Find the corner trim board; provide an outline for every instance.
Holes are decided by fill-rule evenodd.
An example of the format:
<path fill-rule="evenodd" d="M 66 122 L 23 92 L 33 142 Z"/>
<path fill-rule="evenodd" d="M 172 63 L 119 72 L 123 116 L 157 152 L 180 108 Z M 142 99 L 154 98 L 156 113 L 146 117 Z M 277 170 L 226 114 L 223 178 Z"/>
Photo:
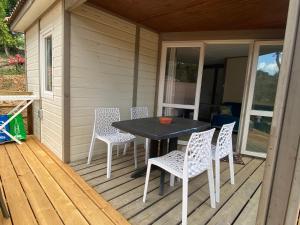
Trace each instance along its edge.
<path fill-rule="evenodd" d="M 64 76 L 63 83 L 63 141 L 62 158 L 65 163 L 68 163 L 70 160 L 70 46 L 71 18 L 70 12 L 65 10 L 64 3 L 62 8 L 63 12 L 63 65 L 63 78 Z"/>
<path fill-rule="evenodd" d="M 138 81 L 139 63 L 139 59 L 140 41 L 140 26 L 137 25 L 136 27 L 135 44 L 135 52 L 134 65 L 133 88 L 133 94 L 132 105 L 133 107 L 137 106 L 137 97 L 138 85 Z"/>

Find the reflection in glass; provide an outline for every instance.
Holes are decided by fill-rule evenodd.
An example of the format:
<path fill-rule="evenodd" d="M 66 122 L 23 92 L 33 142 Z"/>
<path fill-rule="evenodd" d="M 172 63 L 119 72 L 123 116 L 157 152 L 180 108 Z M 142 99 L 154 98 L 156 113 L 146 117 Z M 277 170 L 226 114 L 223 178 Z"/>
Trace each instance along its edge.
<path fill-rule="evenodd" d="M 268 144 L 270 131 L 271 127 L 272 119 L 271 117 L 255 116 L 251 116 L 250 119 L 249 130 L 248 135 L 247 148 L 246 146 L 247 151 L 249 151 L 261 153 L 266 153 L 267 151 Z"/>
<path fill-rule="evenodd" d="M 53 87 L 52 86 L 52 73 L 53 75 L 52 66 L 52 36 L 47 36 L 49 37 L 45 38 L 45 73 L 45 90 L 51 92 Z"/>
<path fill-rule="evenodd" d="M 164 91 L 164 103 L 178 104 L 195 105 L 195 95 L 199 64 L 200 48 L 188 47 L 182 47 L 178 48 L 167 48 L 166 69 Z"/>
<path fill-rule="evenodd" d="M 273 111 L 276 93 L 278 79 L 281 62 L 282 54 L 282 46 L 276 46 L 266 45 L 260 47 L 257 68 L 256 77 L 252 109 L 255 110 Z"/>
<path fill-rule="evenodd" d="M 163 110 L 162 115 L 165 116 L 181 117 L 182 118 L 193 119 L 193 114 L 194 110 L 186 109 L 182 109 L 174 108 L 164 107 Z"/>
<path fill-rule="evenodd" d="M 163 109 L 162 116 L 168 116 L 184 118 L 189 119 L 193 119 L 193 116 L 194 110 L 188 109 L 182 109 L 174 108 L 164 107 Z M 179 140 L 182 141 L 188 141 L 190 137 L 190 135 L 186 135 L 188 136 L 183 136 L 179 137 Z"/>

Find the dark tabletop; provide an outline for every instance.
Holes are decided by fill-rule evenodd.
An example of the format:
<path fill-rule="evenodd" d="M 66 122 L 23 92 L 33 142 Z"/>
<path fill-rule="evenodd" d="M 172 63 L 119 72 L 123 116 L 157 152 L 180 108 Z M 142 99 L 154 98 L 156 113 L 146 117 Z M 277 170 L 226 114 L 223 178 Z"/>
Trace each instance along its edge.
<path fill-rule="evenodd" d="M 112 123 L 112 126 L 126 132 L 136 135 L 152 139 L 153 140 L 159 140 L 178 137 L 188 135 L 195 132 L 203 131 L 210 128 L 210 123 L 195 120 L 180 118 L 173 118 L 173 122 L 171 124 L 167 125 L 160 124 L 159 117 L 150 117 L 152 118 L 147 118 L 131 120 L 120 121 Z"/>

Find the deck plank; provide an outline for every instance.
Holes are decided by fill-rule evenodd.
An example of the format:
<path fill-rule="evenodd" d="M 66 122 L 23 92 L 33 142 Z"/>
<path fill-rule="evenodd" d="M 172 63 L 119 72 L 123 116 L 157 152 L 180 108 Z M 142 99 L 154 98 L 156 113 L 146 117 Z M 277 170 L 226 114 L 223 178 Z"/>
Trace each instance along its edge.
<path fill-rule="evenodd" d="M 255 225 L 256 223 L 256 219 L 258 210 L 258 206 L 261 190 L 261 185 L 250 200 L 249 202 L 240 214 L 239 216 L 233 224 L 234 225 Z"/>
<path fill-rule="evenodd" d="M 234 195 L 239 188 L 249 179 L 250 179 L 252 174 L 261 173 L 264 167 L 262 161 L 263 160 L 254 159 L 252 162 L 244 167 L 242 172 L 238 174 L 239 175 L 235 177 L 235 185 L 231 185 L 231 184 L 227 182 L 221 189 L 220 194 L 220 203 L 218 204 L 217 205 L 216 209 L 212 209 L 209 205 L 209 201 L 208 200 L 194 211 L 188 218 L 189 223 L 192 224 L 196 222 L 198 224 L 204 224 L 208 223 L 211 219 L 213 219 L 216 214 L 229 199 L 234 196 Z M 262 168 L 259 171 L 258 170 L 257 172 L 258 168 Z"/>
<path fill-rule="evenodd" d="M 3 213 L 0 213 L 0 224 L 7 225 L 12 225 L 11 217 L 7 218 L 4 218 L 4 217 Z M 1 180 L 1 173 L 0 175 L 0 189 L 2 190 L 0 190 L 3 195 L 5 203 L 4 203 L 6 206 L 7 208 L 6 199 L 4 193 L 4 191 Z"/>
<path fill-rule="evenodd" d="M 156 222 L 161 217 L 167 214 L 172 215 L 172 223 L 176 223 L 177 221 L 174 220 L 175 215 L 171 214 L 180 214 L 181 210 L 181 203 L 182 189 L 181 184 L 178 189 L 170 195 L 166 196 L 163 200 L 158 202 L 132 218 L 130 218 L 130 222 L 134 224 L 147 224 Z M 196 177 L 189 182 L 189 212 L 197 208 L 201 204 L 201 200 L 206 201 L 209 197 L 209 190 L 208 186 L 207 173 L 204 173 L 197 177 Z M 221 162 L 221 184 L 228 182 L 229 178 L 229 170 L 228 163 Z M 240 165 L 236 165 L 235 172 L 238 173 L 244 166 Z M 164 219 L 157 222 L 158 224 L 163 223 Z M 180 223 L 181 217 L 179 216 L 179 221 Z M 160 214 L 156 213 L 158 210 Z"/>
<path fill-rule="evenodd" d="M 132 163 L 128 163 L 127 167 L 121 169 L 118 162 L 126 164 L 119 159 L 113 159 L 117 161 L 113 165 L 112 169 L 114 170 L 112 179 L 106 179 L 105 174 L 91 178 L 88 173 L 81 177 L 90 178 L 86 181 L 106 200 L 116 209 L 128 219 L 131 224 L 135 225 L 158 224 L 156 225 L 165 224 L 169 225 L 176 224 L 180 224 L 181 220 L 181 184 L 177 184 L 171 189 L 168 182 L 168 175 L 166 176 L 165 191 L 165 195 L 162 197 L 158 195 L 160 171 L 153 171 L 150 178 L 148 192 L 147 202 L 145 205 L 142 201 L 145 177 L 132 179 L 130 175 L 134 170 Z M 252 201 L 254 206 L 258 204 L 251 199 L 249 202 L 249 195 L 254 194 L 256 190 L 254 186 L 249 186 L 249 193 L 243 197 L 243 201 L 239 202 L 239 189 L 244 187 L 244 183 L 253 176 L 257 175 L 257 170 L 263 170 L 263 160 L 246 157 L 242 157 L 246 165 L 235 164 L 236 185 L 231 185 L 230 183 L 228 163 L 221 162 L 221 193 L 221 201 L 218 205 L 217 209 L 211 209 L 210 204 L 207 179 L 206 174 L 191 180 L 189 184 L 189 221 L 192 220 L 194 222 L 188 224 L 204 224 L 208 223 L 221 213 L 226 202 L 234 199 L 233 205 L 239 210 L 232 211 L 229 217 L 230 222 L 238 222 L 239 217 L 243 215 L 245 209 L 248 212 Z M 257 176 L 257 181 L 261 181 L 262 177 Z"/>
<path fill-rule="evenodd" d="M 134 161 L 132 156 L 132 160 L 128 160 L 115 165 L 116 166 L 112 167 L 112 178 L 113 178 L 115 173 L 121 171 L 125 171 L 132 167 L 134 167 Z M 87 181 L 88 181 L 98 177 L 106 175 L 107 169 L 106 171 L 106 166 L 101 169 L 99 169 L 83 175 L 81 176 Z M 140 166 L 143 161 L 144 163 L 144 156 L 138 156 L 137 158 L 138 162 L 138 166 Z M 80 172 L 77 174 L 81 175 Z M 132 171 L 132 170 L 133 169 L 129 170 Z"/>
<path fill-rule="evenodd" d="M 4 146 L 0 144 L 0 170 L 2 182 L 6 197 L 10 213 L 12 217 L 13 223 L 15 225 L 31 224 L 33 225 L 37 224 L 35 217 L 32 211 L 26 196 L 18 179 L 17 175 L 6 151 Z"/>
<path fill-rule="evenodd" d="M 94 171 L 98 176 L 98 171 L 105 169 L 106 172 L 106 169 L 107 163 L 105 159 L 105 162 L 98 163 L 92 166 L 82 169 L 76 171 L 79 175 L 83 176 L 87 174 L 92 174 Z M 114 156 L 116 157 L 112 159 L 112 167 L 113 165 L 115 169 L 118 169 L 118 165 L 120 165 L 121 168 L 124 164 L 126 165 L 135 163 L 132 155 L 126 155 L 124 156 L 118 156 L 120 157 Z M 140 161 L 144 158 L 144 154 L 142 153 L 138 153 L 137 156 L 138 160 Z"/>
<path fill-rule="evenodd" d="M 113 222 L 95 205 L 93 201 L 91 201 L 72 179 L 48 156 L 46 152 L 41 149 L 32 139 L 27 140 L 27 144 L 32 150 L 35 155 L 40 161 L 60 186 L 73 203 L 78 209 L 85 218 L 90 224 L 113 224 Z"/>
<path fill-rule="evenodd" d="M 97 206 L 103 210 L 103 211 L 115 224 L 120 225 L 129 225 L 128 221 L 116 210 L 92 188 L 69 166 L 65 164 L 45 146 L 39 142 L 36 138 L 33 138 L 36 143 L 45 151 L 52 160 L 56 162 L 56 164 L 60 166 L 70 177 L 86 194 Z"/>
<path fill-rule="evenodd" d="M 82 163 L 78 165 L 72 166 L 72 168 L 76 171 L 82 170 L 102 164 L 106 165 L 107 161 L 107 157 L 103 157 L 105 158 L 102 158 L 94 160 L 89 164 L 87 164 L 87 159 Z M 116 160 L 124 159 L 126 157 L 132 157 L 132 152 L 134 152 L 130 149 L 125 156 L 121 155 L 119 157 L 115 154 L 113 154 L 112 159 L 113 159 L 113 163 L 115 163 L 117 162 Z"/>
<path fill-rule="evenodd" d="M 8 154 L 14 167 L 26 195 L 30 203 L 35 216 L 39 224 L 53 224 L 62 225 L 63 223 L 60 218 L 53 206 L 35 177 L 22 156 L 15 144 L 9 144 L 5 146 Z"/>
<path fill-rule="evenodd" d="M 130 176 L 131 174 L 135 169 L 134 165 L 130 163 L 126 164 L 128 165 L 120 169 L 114 169 L 113 167 L 112 171 L 111 178 L 108 180 L 106 176 L 106 169 L 102 171 L 99 172 L 98 176 L 93 176 L 93 178 L 87 176 L 83 176 L 82 176 L 85 181 L 92 186 L 95 187 L 102 184 L 110 181 L 116 179 L 118 179 L 124 176 L 128 177 L 130 180 Z M 143 158 L 139 160 L 138 163 L 140 165 L 144 162 Z M 87 179 L 86 177 L 87 177 L 89 178 Z"/>
<path fill-rule="evenodd" d="M 125 176 L 122 177 L 118 179 L 112 180 L 112 182 L 107 182 L 103 184 L 96 187 L 95 188 L 103 197 L 109 201 L 114 198 L 121 195 L 126 193 L 125 198 L 127 199 L 128 196 L 127 193 L 141 186 L 144 186 L 145 180 L 146 179 L 137 179 L 129 178 Z M 155 171 L 151 174 L 149 182 L 153 182 L 154 179 L 157 182 L 160 176 L 160 171 Z"/>
<path fill-rule="evenodd" d="M 251 197 L 255 192 L 260 185 L 262 181 L 264 167 L 260 166 L 253 174 L 236 192 L 234 196 L 227 201 L 218 212 L 210 221 L 207 225 L 212 225 L 231 224 L 233 223 L 235 219 Z"/>
<path fill-rule="evenodd" d="M 44 191 L 47 195 L 51 201 L 53 205 L 65 224 L 89 224 L 72 202 L 59 185 L 50 174 L 37 158 L 29 147 L 28 148 L 27 142 L 17 146 L 29 166 L 38 180 Z"/>

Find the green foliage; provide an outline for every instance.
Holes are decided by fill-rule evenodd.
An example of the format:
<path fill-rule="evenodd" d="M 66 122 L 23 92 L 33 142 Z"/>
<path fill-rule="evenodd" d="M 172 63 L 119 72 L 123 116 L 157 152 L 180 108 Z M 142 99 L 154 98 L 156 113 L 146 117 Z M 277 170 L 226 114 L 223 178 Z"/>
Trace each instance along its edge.
<path fill-rule="evenodd" d="M 14 67 L 7 67 L 3 68 L 0 68 L 0 76 L 3 75 L 23 75 L 25 72 L 25 68 L 23 67 L 19 67 L 21 68 L 17 69 Z"/>
<path fill-rule="evenodd" d="M 23 50 L 24 48 L 24 38 L 23 34 L 16 33 L 12 33 L 9 29 L 8 25 L 7 24 L 7 19 L 6 19 L 10 14 L 13 9 L 14 5 L 16 4 L 16 0 L 1 0 L 0 3 L 0 51 L 3 52 L 5 48 L 8 50 L 8 48 L 13 50 L 14 53 L 18 52 L 18 50 Z"/>

